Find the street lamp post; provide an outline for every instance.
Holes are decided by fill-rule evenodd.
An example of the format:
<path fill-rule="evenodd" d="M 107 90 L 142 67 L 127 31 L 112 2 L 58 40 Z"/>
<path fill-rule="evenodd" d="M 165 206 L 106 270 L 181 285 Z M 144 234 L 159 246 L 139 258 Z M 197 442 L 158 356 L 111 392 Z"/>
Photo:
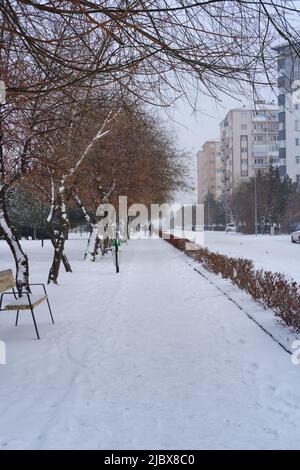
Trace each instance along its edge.
<path fill-rule="evenodd" d="M 258 233 L 257 220 L 257 177 L 255 169 L 254 170 L 255 175 L 254 178 L 254 199 L 255 199 L 254 203 L 255 215 L 255 233 L 256 237 Z"/>
<path fill-rule="evenodd" d="M 41 203 L 41 246 L 44 247 L 44 231 L 43 214 L 43 203 Z"/>

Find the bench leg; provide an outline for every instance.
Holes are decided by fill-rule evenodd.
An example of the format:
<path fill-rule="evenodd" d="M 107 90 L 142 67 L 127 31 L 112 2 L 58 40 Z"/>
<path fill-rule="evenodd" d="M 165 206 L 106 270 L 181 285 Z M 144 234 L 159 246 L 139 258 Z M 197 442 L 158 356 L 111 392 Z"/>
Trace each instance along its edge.
<path fill-rule="evenodd" d="M 47 302 L 51 318 L 53 324 L 54 324 L 54 320 L 52 312 L 48 298 L 47 299 L 46 298 Z"/>
<path fill-rule="evenodd" d="M 15 322 L 15 326 L 19 325 L 18 324 L 19 312 L 19 310 L 17 310 L 16 321 Z"/>
<path fill-rule="evenodd" d="M 31 307 L 31 312 L 34 324 L 35 329 L 37 336 L 38 339 L 40 339 L 40 338 L 36 322 L 33 310 Z"/>

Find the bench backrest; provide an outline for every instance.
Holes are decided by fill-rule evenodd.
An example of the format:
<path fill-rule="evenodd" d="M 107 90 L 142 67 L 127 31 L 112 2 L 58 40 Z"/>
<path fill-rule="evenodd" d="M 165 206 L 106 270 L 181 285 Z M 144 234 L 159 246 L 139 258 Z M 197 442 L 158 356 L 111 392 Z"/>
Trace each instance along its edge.
<path fill-rule="evenodd" d="M 14 288 L 15 286 L 15 280 L 11 269 L 7 269 L 9 270 L 1 271 L 0 272 L 0 293 L 2 293 L 9 289 Z"/>

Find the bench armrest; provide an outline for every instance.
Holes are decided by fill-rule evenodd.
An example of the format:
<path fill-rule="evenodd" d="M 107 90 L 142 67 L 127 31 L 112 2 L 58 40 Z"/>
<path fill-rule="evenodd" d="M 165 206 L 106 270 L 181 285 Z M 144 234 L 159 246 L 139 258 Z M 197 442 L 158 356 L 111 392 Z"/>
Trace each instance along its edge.
<path fill-rule="evenodd" d="M 42 286 L 44 291 L 45 295 L 47 295 L 47 290 L 46 292 L 45 284 L 43 283 L 30 283 L 29 286 Z"/>
<path fill-rule="evenodd" d="M 3 296 L 6 295 L 12 295 L 16 298 L 17 298 L 16 293 L 15 291 L 7 291 L 9 292 L 5 292 L 1 293 L 0 300 L 0 312 L 2 309 L 2 304 Z"/>

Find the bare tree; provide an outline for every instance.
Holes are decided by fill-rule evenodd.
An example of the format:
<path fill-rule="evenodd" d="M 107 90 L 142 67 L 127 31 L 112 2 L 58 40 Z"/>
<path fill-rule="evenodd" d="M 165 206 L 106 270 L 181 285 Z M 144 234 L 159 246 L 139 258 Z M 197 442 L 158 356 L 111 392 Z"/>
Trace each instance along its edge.
<path fill-rule="evenodd" d="M 76 81 L 81 82 L 92 75 L 106 84 L 120 83 L 140 98 L 153 100 L 154 94 L 167 103 L 171 89 L 177 96 L 187 91 L 192 83 L 204 93 L 215 96 L 220 92 L 237 94 L 237 83 L 259 84 L 272 82 L 272 69 L 275 57 L 272 47 L 277 39 L 288 41 L 294 47 L 300 36 L 294 26 L 299 18 L 299 11 L 293 3 L 282 0 L 247 0 L 225 1 L 209 0 L 205 1 L 175 0 L 171 3 L 163 0 L 124 1 L 120 0 L 76 0 L 41 2 L 30 0 L 2 0 L 0 8 L 7 31 L 13 32 L 15 44 L 22 48 L 44 72 L 44 78 L 33 85 L 25 82 L 17 88 L 13 86 L 9 90 L 22 92 L 35 89 L 41 92 L 54 87 L 64 87 Z"/>
<path fill-rule="evenodd" d="M 118 196 L 127 196 L 129 205 L 136 202 L 143 203 L 148 206 L 152 203 L 160 203 L 170 200 L 175 191 L 179 189 L 187 189 L 187 177 L 186 168 L 183 162 L 186 156 L 178 148 L 172 136 L 162 125 L 157 118 L 152 117 L 137 105 L 126 105 L 111 125 L 111 133 L 109 138 L 102 142 L 88 160 L 83 163 L 77 177 L 75 198 L 76 202 L 81 209 L 91 230 L 91 234 L 86 255 L 87 259 L 94 261 L 98 250 L 97 221 L 95 215 L 98 204 L 110 202 L 118 209 Z"/>

